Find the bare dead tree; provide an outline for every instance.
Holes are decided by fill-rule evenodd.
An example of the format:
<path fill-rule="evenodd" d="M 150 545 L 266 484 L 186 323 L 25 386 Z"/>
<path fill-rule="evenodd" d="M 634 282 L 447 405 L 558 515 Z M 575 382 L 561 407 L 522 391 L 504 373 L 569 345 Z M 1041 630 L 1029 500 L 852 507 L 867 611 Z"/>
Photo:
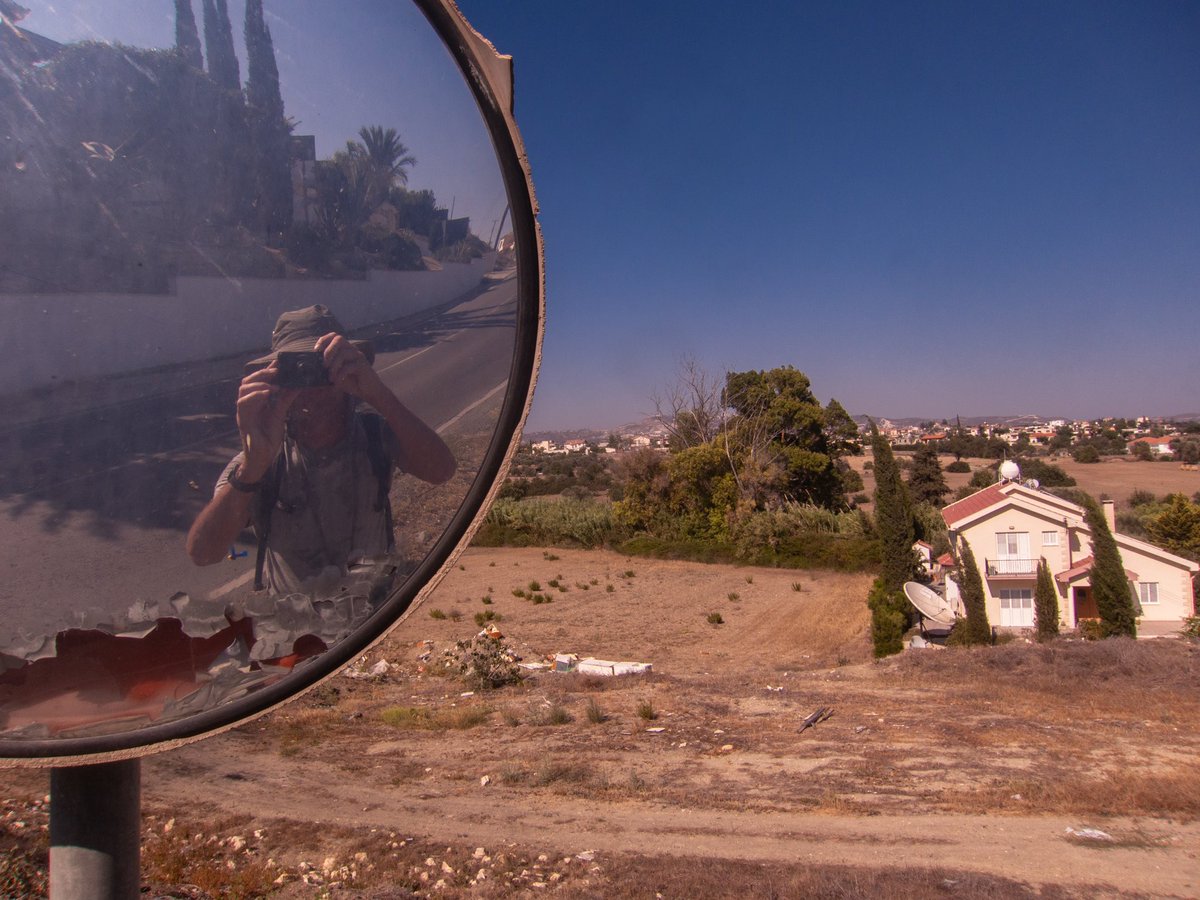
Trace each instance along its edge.
<path fill-rule="evenodd" d="M 689 354 L 678 360 L 674 381 L 650 397 L 655 407 L 655 416 L 668 431 L 671 445 L 676 449 L 685 449 L 712 441 L 720 432 L 727 412 L 723 400 L 723 381 L 706 370 Z"/>

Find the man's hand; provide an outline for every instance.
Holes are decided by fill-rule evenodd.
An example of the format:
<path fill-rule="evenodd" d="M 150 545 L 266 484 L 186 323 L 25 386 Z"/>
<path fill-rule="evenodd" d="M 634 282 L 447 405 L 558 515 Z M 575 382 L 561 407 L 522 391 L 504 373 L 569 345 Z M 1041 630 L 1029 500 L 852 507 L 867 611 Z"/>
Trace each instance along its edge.
<path fill-rule="evenodd" d="M 354 397 L 373 405 L 381 389 L 387 390 L 362 352 L 351 342 L 341 335 L 329 332 L 316 341 L 315 349 L 323 354 L 323 360 L 333 385 Z"/>
<path fill-rule="evenodd" d="M 263 478 L 277 456 L 283 441 L 288 413 L 300 390 L 281 387 L 275 383 L 278 375 L 277 364 L 274 363 L 247 376 L 241 381 L 237 403 L 237 424 L 241 435 L 245 461 L 238 475 L 243 482 L 255 482 Z"/>

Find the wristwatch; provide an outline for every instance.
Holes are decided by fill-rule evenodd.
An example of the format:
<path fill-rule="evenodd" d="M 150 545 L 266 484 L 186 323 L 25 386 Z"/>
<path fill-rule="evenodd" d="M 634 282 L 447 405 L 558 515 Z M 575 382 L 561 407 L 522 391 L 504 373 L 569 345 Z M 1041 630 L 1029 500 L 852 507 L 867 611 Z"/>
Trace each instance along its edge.
<path fill-rule="evenodd" d="M 228 477 L 227 482 L 233 489 L 243 493 L 253 493 L 259 488 L 262 483 L 262 479 L 252 483 L 244 482 L 239 479 L 241 468 L 240 463 L 235 470 Z"/>

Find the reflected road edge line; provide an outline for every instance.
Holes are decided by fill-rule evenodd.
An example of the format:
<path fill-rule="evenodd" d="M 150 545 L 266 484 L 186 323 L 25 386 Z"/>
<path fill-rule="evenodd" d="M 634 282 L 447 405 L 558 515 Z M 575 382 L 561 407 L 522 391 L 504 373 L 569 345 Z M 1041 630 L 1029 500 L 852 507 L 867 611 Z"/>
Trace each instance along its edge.
<path fill-rule="evenodd" d="M 499 392 L 505 389 L 507 385 L 507 378 L 490 391 L 449 420 L 436 428 L 435 430 L 439 435 L 443 434 L 461 420 L 468 414 L 493 397 Z"/>

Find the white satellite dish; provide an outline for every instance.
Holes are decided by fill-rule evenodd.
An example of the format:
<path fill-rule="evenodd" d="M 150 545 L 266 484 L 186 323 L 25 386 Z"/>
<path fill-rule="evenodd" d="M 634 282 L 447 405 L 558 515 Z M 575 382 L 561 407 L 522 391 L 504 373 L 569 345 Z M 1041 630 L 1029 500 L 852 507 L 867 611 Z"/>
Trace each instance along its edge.
<path fill-rule="evenodd" d="M 1034 478 L 1029 478 L 1023 483 L 1026 487 L 1032 490 L 1038 490 L 1040 487 L 1040 483 L 1038 479 Z"/>
<path fill-rule="evenodd" d="M 946 598 L 925 585 L 911 581 L 904 584 L 903 589 L 907 598 L 923 617 L 930 622 L 940 627 L 947 628 L 952 627 L 957 617 Z"/>

